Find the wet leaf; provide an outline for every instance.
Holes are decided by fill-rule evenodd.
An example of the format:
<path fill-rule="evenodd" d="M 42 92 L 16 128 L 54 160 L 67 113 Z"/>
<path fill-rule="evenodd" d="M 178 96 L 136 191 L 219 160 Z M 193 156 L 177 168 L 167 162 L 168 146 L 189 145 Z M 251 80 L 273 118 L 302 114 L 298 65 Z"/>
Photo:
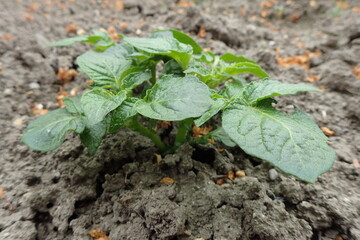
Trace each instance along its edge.
<path fill-rule="evenodd" d="M 277 96 L 291 95 L 295 94 L 299 92 L 305 92 L 310 91 L 321 92 L 321 90 L 316 87 L 306 84 L 292 84 L 282 83 L 278 81 L 270 80 L 263 80 L 256 82 L 252 82 L 244 87 L 241 98 L 249 105 L 254 104 L 266 98 L 269 98 Z"/>
<path fill-rule="evenodd" d="M 83 109 L 84 113 L 87 117 L 91 125 L 93 125 L 102 121 L 108 113 L 112 111 L 118 107 L 126 98 L 126 91 L 122 91 L 116 94 L 116 95 L 109 91 L 101 88 L 96 88 L 84 93 L 81 98 L 81 105 Z"/>
<path fill-rule="evenodd" d="M 218 142 L 220 142 L 229 147 L 235 147 L 236 145 L 236 144 L 229 136 L 222 127 L 218 127 L 217 129 L 211 132 L 209 137 L 214 140 Z"/>
<path fill-rule="evenodd" d="M 286 173 L 291 174 L 307 182 L 314 182 L 319 175 L 327 171 L 332 165 L 336 157 L 335 152 L 327 144 L 327 138 L 311 119 L 305 114 L 299 110 L 289 116 L 278 111 L 266 101 L 256 106 L 235 105 L 233 108 L 225 110 L 222 117 L 223 123 L 223 127 L 227 134 L 248 154 L 262 159 L 267 161 Z"/>
<path fill-rule="evenodd" d="M 124 72 L 121 77 L 122 77 L 121 83 L 122 81 L 122 87 L 128 89 L 132 89 L 136 87 L 145 82 L 150 80 L 152 76 L 150 70 L 141 68 L 130 68 Z"/>
<path fill-rule="evenodd" d="M 63 101 L 65 105 L 68 112 L 75 114 L 79 114 L 83 113 L 83 110 L 80 102 L 81 98 L 81 96 L 74 96 L 76 97 L 68 98 L 64 98 Z"/>
<path fill-rule="evenodd" d="M 212 87 L 216 86 L 224 80 L 226 80 L 236 75 L 248 73 L 256 76 L 261 79 L 264 79 L 269 77 L 267 73 L 258 65 L 255 63 L 249 62 L 244 60 L 239 62 L 229 63 L 222 60 L 220 60 L 220 67 L 219 67 L 215 70 L 216 72 L 215 76 L 212 77 L 216 80 L 213 86 L 210 82 L 210 87 Z"/>
<path fill-rule="evenodd" d="M 160 37 L 172 37 L 184 44 L 187 44 L 191 46 L 194 54 L 199 54 L 203 51 L 200 45 L 194 40 L 189 36 L 179 31 L 171 29 L 166 29 L 168 30 L 161 30 L 154 33 L 153 36 Z"/>
<path fill-rule="evenodd" d="M 109 125 L 109 129 L 108 130 L 110 133 L 115 131 L 121 127 L 123 126 L 127 119 L 136 115 L 137 113 L 135 109 L 134 108 L 134 104 L 139 100 L 136 98 L 128 98 L 123 101 L 120 106 L 115 109 L 107 116 Z"/>
<path fill-rule="evenodd" d="M 248 84 L 245 79 L 240 78 L 236 78 L 229 81 L 228 80 L 225 84 L 226 89 L 225 92 L 226 97 L 231 98 L 236 98 L 240 96 L 243 92 L 243 88 Z"/>
<path fill-rule="evenodd" d="M 220 55 L 220 60 L 221 60 L 227 63 L 236 63 L 247 62 L 256 64 L 257 63 L 253 61 L 246 58 L 242 56 L 237 56 L 233 54 L 229 53 L 226 53 L 221 56 Z"/>
<path fill-rule="evenodd" d="M 207 111 L 212 104 L 212 100 L 210 97 L 210 89 L 196 77 L 189 75 L 182 78 L 166 75 L 157 81 L 157 83 L 153 86 L 151 90 L 148 90 L 146 97 L 136 103 L 135 108 L 141 114 L 147 117 L 160 120 L 171 121 L 179 121 L 188 118 L 201 116 L 206 111 Z"/>
<path fill-rule="evenodd" d="M 152 54 L 168 56 L 175 60 L 181 65 L 183 69 L 186 69 L 191 57 L 193 51 L 191 46 L 180 42 L 174 38 L 132 38 L 124 37 L 124 41 L 136 48 L 147 53 Z"/>
<path fill-rule="evenodd" d="M 211 106 L 201 117 L 196 119 L 194 122 L 197 126 L 201 126 L 202 125 L 214 116 L 225 107 L 227 103 L 224 99 L 218 98 L 219 99 L 215 99 L 213 104 Z"/>
<path fill-rule="evenodd" d="M 86 148 L 87 146 L 88 151 L 90 155 L 94 154 L 100 145 L 102 141 L 103 136 L 106 134 L 107 129 L 107 125 L 103 122 L 99 122 L 99 123 L 93 125 L 87 124 L 84 130 L 80 135 L 81 142 L 83 143 Z"/>
<path fill-rule="evenodd" d="M 88 39 L 89 35 L 80 35 L 75 37 L 69 38 L 67 38 L 56 42 L 49 45 L 47 46 L 50 47 L 56 47 L 72 45 L 72 44 L 80 42 L 86 42 Z"/>
<path fill-rule="evenodd" d="M 83 117 L 74 116 L 69 113 L 66 109 L 62 108 L 50 112 L 37 118 L 28 126 L 23 135 L 22 141 L 34 149 L 42 151 L 50 151 L 55 149 L 60 146 L 63 142 L 65 138 L 66 133 L 70 131 L 74 131 L 77 133 L 81 133 L 85 127 L 85 123 Z"/>
<path fill-rule="evenodd" d="M 100 53 L 91 51 L 84 54 L 78 57 L 76 61 L 80 68 L 89 78 L 93 80 L 96 86 L 104 86 L 108 85 L 113 86 L 118 86 L 120 77 L 124 71 L 128 69 L 131 65 L 131 61 L 124 56 L 126 50 L 119 46 L 114 46 L 105 51 Z"/>

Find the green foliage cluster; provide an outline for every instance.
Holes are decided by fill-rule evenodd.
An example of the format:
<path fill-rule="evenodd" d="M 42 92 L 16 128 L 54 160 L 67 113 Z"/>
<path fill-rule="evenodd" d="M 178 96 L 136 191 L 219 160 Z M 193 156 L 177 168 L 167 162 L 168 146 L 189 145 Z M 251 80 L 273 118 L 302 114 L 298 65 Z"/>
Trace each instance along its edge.
<path fill-rule="evenodd" d="M 314 182 L 318 176 L 328 170 L 334 162 L 335 153 L 327 144 L 327 138 L 313 121 L 297 108 L 293 114 L 284 114 L 273 107 L 276 102 L 272 97 L 308 91 L 320 91 L 318 88 L 304 84 L 288 84 L 270 80 L 268 75 L 257 63 L 246 58 L 228 53 L 218 56 L 208 51 L 204 51 L 193 39 L 181 32 L 174 30 L 155 31 L 149 38 L 134 38 L 121 36 L 121 43 L 114 43 L 106 33 L 95 31 L 93 36 L 84 35 L 59 41 L 50 46 L 64 46 L 79 42 L 91 43 L 95 48 L 78 57 L 76 61 L 79 67 L 93 82 L 90 89 L 80 96 L 64 99 L 65 108 L 52 111 L 38 118 L 29 125 L 21 139 L 32 148 L 41 151 L 49 151 L 57 148 L 63 143 L 67 132 L 72 131 L 80 135 L 81 140 L 91 155 L 96 151 L 105 135 L 125 126 L 150 138 L 163 153 L 172 152 L 185 142 L 201 142 L 209 138 L 214 139 L 232 147 L 238 145 L 247 153 L 267 161 L 285 173 L 291 174 L 307 182 Z M 155 120 L 176 121 L 178 132 L 170 145 L 163 142 L 161 138 L 153 129 Z M 188 133 L 193 125 L 201 126 L 217 114 L 221 114 L 222 125 L 205 136 L 195 139 Z M 246 73 L 257 76 L 260 80 L 249 83 L 237 75 Z M 161 74 L 157 74 L 158 67 L 162 65 Z M 143 125 L 143 119 L 149 120 Z"/>

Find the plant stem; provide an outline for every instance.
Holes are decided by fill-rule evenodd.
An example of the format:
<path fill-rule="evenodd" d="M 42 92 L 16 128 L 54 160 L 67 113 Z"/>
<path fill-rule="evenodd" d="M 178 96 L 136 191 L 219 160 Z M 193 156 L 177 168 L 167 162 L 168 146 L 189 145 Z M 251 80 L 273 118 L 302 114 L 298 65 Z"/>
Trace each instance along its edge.
<path fill-rule="evenodd" d="M 163 152 L 167 150 L 168 148 L 168 146 L 163 143 L 161 139 L 156 133 L 156 132 L 151 129 L 147 128 L 142 125 L 137 121 L 136 117 L 135 117 L 131 119 L 127 125 L 127 127 L 128 127 L 133 130 L 138 132 L 144 136 L 145 136 L 151 139 L 158 148 Z"/>
<path fill-rule="evenodd" d="M 173 147 L 172 147 L 165 152 L 166 154 L 169 153 L 174 152 L 176 149 L 187 141 L 189 129 L 190 131 L 191 129 L 192 124 L 194 119 L 190 118 L 179 122 L 179 126 L 178 130 Z"/>
<path fill-rule="evenodd" d="M 150 81 L 152 85 L 153 83 L 153 86 L 156 82 L 156 68 L 157 62 L 152 62 L 151 67 L 150 65 L 151 73 L 152 75 Z"/>

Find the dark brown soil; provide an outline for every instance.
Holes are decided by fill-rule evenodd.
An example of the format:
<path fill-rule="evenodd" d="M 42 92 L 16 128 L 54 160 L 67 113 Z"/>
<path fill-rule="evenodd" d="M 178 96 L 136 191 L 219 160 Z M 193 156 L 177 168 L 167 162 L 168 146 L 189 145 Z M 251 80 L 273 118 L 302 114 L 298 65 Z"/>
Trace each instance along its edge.
<path fill-rule="evenodd" d="M 183 8 L 178 7 L 175 1 L 145 1 L 125 0 L 123 10 L 117 12 L 116 1 L 0 0 L 0 188 L 4 190 L 4 196 L 0 196 L 0 240 L 90 239 L 89 230 L 96 229 L 104 231 L 111 239 L 214 239 L 221 240 L 242 239 L 287 240 L 291 239 L 334 240 L 360 239 L 360 168 L 357 163 L 360 159 L 360 82 L 352 71 L 352 67 L 360 67 L 360 15 L 355 7 L 360 7 L 358 0 L 349 0 L 340 5 L 331 0 L 293 1 L 279 0 L 270 8 L 261 9 L 259 0 L 195 1 L 196 6 Z M 89 156 L 77 137 L 71 135 L 59 149 L 48 153 L 41 153 L 31 150 L 19 140 L 24 129 L 35 117 L 29 104 L 42 104 L 44 108 L 51 110 L 59 107 L 56 100 L 59 90 L 59 83 L 56 77 L 59 68 L 76 69 L 75 58 L 89 47 L 80 44 L 67 48 L 43 49 L 46 44 L 75 34 L 67 34 L 65 26 L 74 22 L 85 31 L 112 26 L 119 32 L 131 36 L 145 36 L 157 29 L 174 28 L 190 33 L 205 47 L 210 48 L 216 53 L 230 52 L 243 55 L 259 62 L 274 79 L 293 83 L 304 82 L 306 77 L 314 73 L 321 79 L 313 84 L 324 87 L 324 93 L 308 93 L 279 99 L 279 106 L 285 110 L 294 103 L 314 118 L 318 125 L 330 128 L 336 134 L 330 137 L 330 143 L 339 156 L 332 169 L 320 177 L 315 184 L 307 184 L 278 172 L 269 165 L 246 155 L 238 148 L 218 152 L 216 145 L 196 146 L 184 145 L 173 155 L 166 156 L 161 163 L 154 163 L 154 154 L 157 150 L 149 140 L 129 130 L 122 130 L 106 138 L 96 155 Z M 308 72 L 301 66 L 282 67 L 277 64 L 276 48 L 280 48 L 281 57 L 290 57 L 319 49 L 322 54 L 310 60 Z M 213 177 L 225 174 L 230 170 L 245 170 L 247 176 L 216 185 Z M 74 80 L 63 87 L 69 93 L 75 87 L 80 94 L 86 87 L 87 78 L 80 73 Z M 176 183 L 169 185 L 159 182 L 163 177 L 172 177 Z M 196 37 L 201 27 L 207 31 L 204 39 Z M 260 15 L 267 15 L 264 21 Z"/>

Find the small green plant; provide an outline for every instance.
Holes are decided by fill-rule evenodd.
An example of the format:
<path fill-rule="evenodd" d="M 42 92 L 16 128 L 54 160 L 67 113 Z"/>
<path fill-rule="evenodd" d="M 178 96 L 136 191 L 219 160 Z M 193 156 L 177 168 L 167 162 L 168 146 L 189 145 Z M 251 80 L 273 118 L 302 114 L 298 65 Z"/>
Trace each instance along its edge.
<path fill-rule="evenodd" d="M 210 138 L 230 146 L 239 145 L 246 153 L 267 161 L 284 172 L 295 176 L 307 182 L 314 182 L 319 175 L 327 171 L 332 165 L 335 159 L 335 153 L 327 144 L 327 138 L 313 121 L 304 113 L 296 108 L 293 114 L 285 114 L 279 111 L 273 106 L 276 102 L 273 97 L 307 91 L 322 91 L 317 88 L 306 84 L 288 84 L 268 79 L 268 75 L 257 63 L 246 58 L 227 53 L 218 57 L 208 51 L 204 51 L 193 39 L 181 32 L 174 30 L 162 30 L 154 33 L 148 38 L 133 38 L 121 36 L 121 43 L 114 43 L 107 34 L 95 31 L 93 36 L 84 35 L 59 41 L 50 46 L 64 46 L 79 42 L 91 43 L 96 48 L 78 57 L 76 61 L 79 67 L 93 82 L 91 89 L 80 96 L 64 99 L 66 107 L 52 111 L 34 120 L 25 131 L 22 140 L 32 148 L 41 151 L 54 150 L 62 144 L 69 130 L 77 133 L 91 155 L 96 151 L 105 135 L 125 126 L 151 139 L 162 153 L 172 152 L 185 142 L 194 142 L 201 143 Z M 202 137 L 195 138 L 188 134 L 194 124 L 200 126 L 221 112 L 222 126 Z M 176 137 L 166 144 L 154 129 L 155 120 L 173 121 L 177 132 Z M 237 76 L 245 73 L 252 74 L 262 79 L 249 83 Z"/>

